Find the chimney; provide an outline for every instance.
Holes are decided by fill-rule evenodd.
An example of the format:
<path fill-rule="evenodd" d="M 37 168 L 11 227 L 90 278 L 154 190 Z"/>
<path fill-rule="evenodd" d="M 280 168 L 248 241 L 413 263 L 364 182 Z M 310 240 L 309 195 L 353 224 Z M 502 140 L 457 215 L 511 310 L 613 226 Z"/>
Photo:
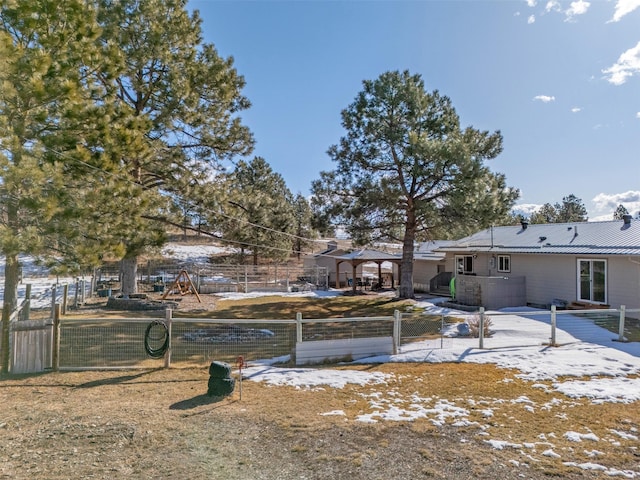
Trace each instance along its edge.
<path fill-rule="evenodd" d="M 628 214 L 626 214 L 622 216 L 622 218 L 625 226 L 626 225 L 630 225 L 632 219 L 632 215 Z"/>
<path fill-rule="evenodd" d="M 523 220 L 522 222 L 521 220 L 521 225 L 523 230 L 526 230 L 528 226 L 528 222 Z"/>

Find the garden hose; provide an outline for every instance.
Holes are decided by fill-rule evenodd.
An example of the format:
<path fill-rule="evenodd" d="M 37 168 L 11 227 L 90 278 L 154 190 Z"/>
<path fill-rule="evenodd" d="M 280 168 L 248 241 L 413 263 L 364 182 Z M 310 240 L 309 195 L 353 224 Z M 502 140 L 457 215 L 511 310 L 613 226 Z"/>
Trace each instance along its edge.
<path fill-rule="evenodd" d="M 162 358 L 169 347 L 169 333 L 166 325 L 163 321 L 156 320 L 149 324 L 145 330 L 144 341 L 144 347 L 147 354 L 152 358 Z M 162 335 L 152 335 L 152 331 L 156 325 L 162 326 Z M 154 346 L 158 344 L 158 342 L 164 340 L 161 346 L 157 348 L 153 348 L 150 344 L 150 341 L 153 342 Z"/>

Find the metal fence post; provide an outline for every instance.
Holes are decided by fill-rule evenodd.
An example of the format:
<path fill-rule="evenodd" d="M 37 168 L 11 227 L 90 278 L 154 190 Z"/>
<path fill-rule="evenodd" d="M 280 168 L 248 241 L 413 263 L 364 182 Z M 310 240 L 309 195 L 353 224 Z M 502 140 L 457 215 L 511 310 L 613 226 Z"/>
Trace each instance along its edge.
<path fill-rule="evenodd" d="M 165 318 L 167 330 L 168 340 L 168 346 L 164 358 L 164 368 L 170 368 L 171 364 L 172 342 L 172 309 L 166 309 L 165 314 Z"/>
<path fill-rule="evenodd" d="M 394 310 L 394 317 L 393 340 L 393 354 L 396 355 L 400 347 L 401 338 L 401 320 L 402 316 L 399 310 Z"/>
<path fill-rule="evenodd" d="M 302 343 L 303 339 L 302 324 L 302 314 L 303 313 L 300 312 L 296 313 L 296 342 L 298 343 Z"/>
<path fill-rule="evenodd" d="M 619 336 L 618 340 L 621 342 L 625 342 L 624 331 L 625 323 L 626 307 L 625 305 L 621 305 L 620 309 L 619 332 Z"/>
<path fill-rule="evenodd" d="M 550 345 L 552 346 L 556 346 L 556 333 L 557 319 L 557 315 L 556 311 L 557 309 L 556 305 L 551 305 L 551 332 Z"/>
<path fill-rule="evenodd" d="M 479 320 L 479 349 L 484 349 L 484 335 L 485 313 L 484 307 L 480 307 L 479 312 L 480 319 Z"/>

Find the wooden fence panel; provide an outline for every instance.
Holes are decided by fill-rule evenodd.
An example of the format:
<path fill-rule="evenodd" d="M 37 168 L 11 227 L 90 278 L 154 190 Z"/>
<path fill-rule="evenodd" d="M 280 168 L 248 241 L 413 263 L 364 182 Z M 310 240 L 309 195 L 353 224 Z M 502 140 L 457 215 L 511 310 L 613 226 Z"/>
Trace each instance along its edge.
<path fill-rule="evenodd" d="M 34 373 L 42 372 L 52 367 L 52 360 L 53 352 L 52 348 L 53 332 L 53 325 L 51 320 L 35 320 L 11 322 L 11 350 L 12 354 L 11 363 L 11 373 L 15 374 Z"/>

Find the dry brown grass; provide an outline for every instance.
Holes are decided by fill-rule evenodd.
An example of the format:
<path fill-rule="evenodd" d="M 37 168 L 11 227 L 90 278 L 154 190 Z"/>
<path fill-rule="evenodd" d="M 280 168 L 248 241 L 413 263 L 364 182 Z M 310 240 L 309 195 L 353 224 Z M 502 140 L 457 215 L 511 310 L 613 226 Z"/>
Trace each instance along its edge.
<path fill-rule="evenodd" d="M 242 401 L 238 389 L 226 400 L 206 397 L 207 369 L 55 373 L 3 379 L 0 383 L 0 445 L 0 478 L 99 478 L 280 479 L 482 479 L 599 478 L 603 474 L 570 467 L 563 462 L 595 463 L 640 473 L 640 456 L 637 439 L 620 437 L 614 430 L 640 436 L 640 414 L 638 403 L 594 405 L 586 399 L 574 400 L 552 390 L 552 382 L 530 382 L 517 378 L 517 373 L 490 365 L 417 363 L 328 367 L 366 370 L 390 375 L 387 384 L 306 389 L 244 381 Z M 275 297 L 231 302 L 216 300 L 213 315 L 223 318 L 290 318 L 300 311 L 308 318 L 336 316 L 385 315 L 408 304 L 384 297 L 364 297 L 310 300 Z M 425 409 L 424 417 L 409 421 L 380 420 L 372 424 L 360 422 L 358 418 L 392 407 L 408 410 Z M 436 405 L 445 402 L 466 412 L 460 417 L 450 417 L 437 424 Z M 563 435 L 570 431 L 598 436 L 599 441 L 572 442 Z M 204 314 L 199 305 L 186 309 L 188 298 L 181 310 L 188 316 Z M 506 442 L 501 450 L 492 447 L 487 440 Z M 386 401 L 379 409 L 371 401 L 375 398 Z M 345 415 L 322 415 L 340 409 Z M 544 455 L 549 449 L 562 458 Z"/>
<path fill-rule="evenodd" d="M 636 405 L 611 404 L 595 405 L 585 400 L 573 400 L 556 393 L 549 393 L 515 377 L 515 373 L 488 365 L 458 364 L 387 364 L 373 366 L 339 367 L 380 372 L 392 375 L 386 385 L 349 385 L 343 389 L 278 387 L 244 380 L 242 401 L 237 388 L 231 397 L 219 400 L 206 396 L 207 369 L 56 373 L 4 379 L 0 384 L 0 400 L 4 410 L 0 426 L 0 476 L 15 478 L 173 478 L 268 479 L 327 478 L 372 479 L 405 478 L 427 478 L 589 478 L 590 473 L 562 464 L 567 461 L 598 463 L 621 469 L 640 471 L 637 442 L 613 435 L 611 429 L 627 432 L 640 428 L 640 414 Z M 450 418 L 441 427 L 433 424 L 433 415 L 409 422 L 383 421 L 364 425 L 357 417 L 374 411 L 368 396 L 382 391 L 382 398 L 407 399 L 414 396 L 447 402 L 468 411 L 468 424 L 454 427 Z M 596 434 L 602 441 L 574 443 L 562 436 L 569 431 Z M 504 440 L 511 445 L 497 451 L 485 440 Z M 550 448 L 563 458 L 557 459 L 541 454 Z M 344 415 L 321 415 L 334 410 L 342 410 Z M 584 452 L 601 451 L 595 459 Z M 482 412 L 491 408 L 491 418 Z M 546 435 L 549 446 L 539 435 Z"/>

